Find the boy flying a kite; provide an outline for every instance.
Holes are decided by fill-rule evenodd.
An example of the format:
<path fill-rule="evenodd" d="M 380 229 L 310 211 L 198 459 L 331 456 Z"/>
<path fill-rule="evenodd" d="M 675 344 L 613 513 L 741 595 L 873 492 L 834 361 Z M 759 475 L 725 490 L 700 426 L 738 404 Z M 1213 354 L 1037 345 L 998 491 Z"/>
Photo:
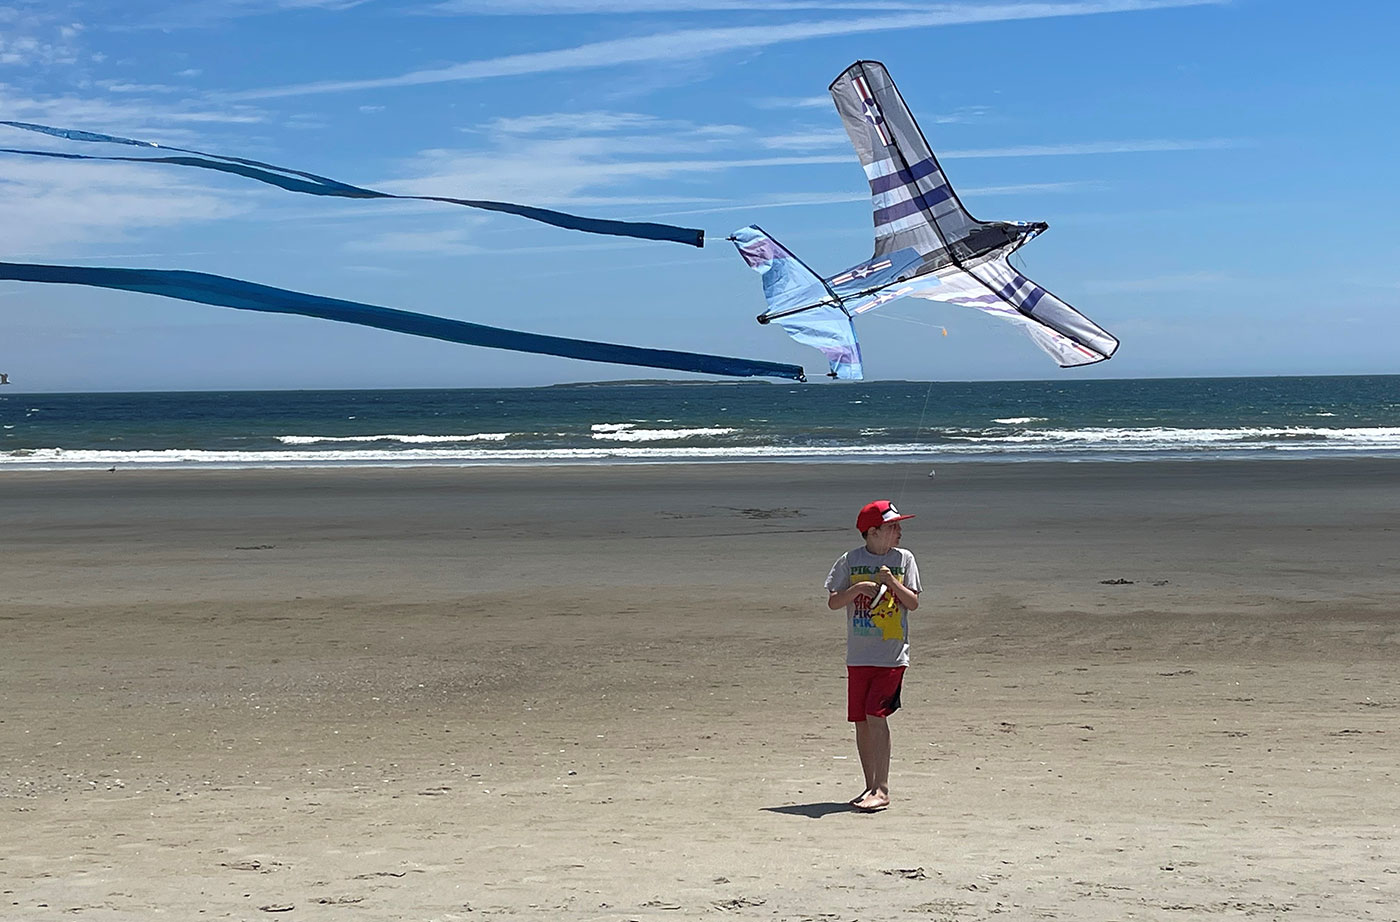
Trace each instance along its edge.
<path fill-rule="evenodd" d="M 900 707 L 901 679 L 909 661 L 908 612 L 918 609 L 921 586 L 913 552 L 898 546 L 902 531 L 901 521 L 915 516 L 901 514 L 889 500 L 878 500 L 861 508 L 856 524 L 864 539 L 864 545 L 847 552 L 835 562 L 825 583 L 830 610 L 845 609 L 847 626 L 848 720 L 855 725 L 857 747 L 865 778 L 865 790 L 850 802 L 856 809 L 873 812 L 890 806 L 888 785 L 891 753 L 891 739 L 887 718 Z"/>

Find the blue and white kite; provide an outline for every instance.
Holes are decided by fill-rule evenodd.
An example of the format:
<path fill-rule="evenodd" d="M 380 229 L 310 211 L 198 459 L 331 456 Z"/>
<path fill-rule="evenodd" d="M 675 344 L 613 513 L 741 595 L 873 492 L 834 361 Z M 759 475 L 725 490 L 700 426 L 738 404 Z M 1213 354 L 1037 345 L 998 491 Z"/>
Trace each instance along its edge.
<path fill-rule="evenodd" d="M 827 358 L 831 377 L 857 380 L 863 377 L 860 349 L 852 319 L 899 298 L 913 297 L 975 308 L 1017 324 L 1063 368 L 1107 360 L 1119 346 L 1118 340 L 1054 295 L 1015 271 L 1008 256 L 1048 227 L 1043 223 L 978 221 L 966 211 L 946 179 L 932 151 L 882 63 L 860 60 L 843 72 L 828 88 L 869 180 L 874 207 L 875 249 L 871 259 L 824 279 L 756 225 L 745 227 L 730 237 L 747 263 L 761 274 L 768 310 L 757 318 L 762 323 L 776 322 L 796 340 L 819 349 Z"/>

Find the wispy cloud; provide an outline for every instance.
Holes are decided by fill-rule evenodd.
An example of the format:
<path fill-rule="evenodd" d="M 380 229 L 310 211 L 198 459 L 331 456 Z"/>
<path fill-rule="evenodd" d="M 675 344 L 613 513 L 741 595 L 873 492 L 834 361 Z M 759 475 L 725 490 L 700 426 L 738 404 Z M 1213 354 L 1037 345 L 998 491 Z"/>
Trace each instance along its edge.
<path fill-rule="evenodd" d="M 371 0 L 200 0 L 200 2 L 173 2 L 156 11 L 142 11 L 140 18 L 133 17 L 127 28 L 168 30 L 206 27 L 231 20 L 289 12 L 319 10 L 333 13 L 348 10 L 371 2 Z"/>
<path fill-rule="evenodd" d="M 929 120 L 937 124 L 953 124 L 966 123 L 980 120 L 986 117 L 991 110 L 989 106 L 962 106 L 949 113 L 935 113 Z"/>
<path fill-rule="evenodd" d="M 1169 274 L 1133 279 L 1086 280 L 1081 287 L 1088 292 L 1105 294 L 1112 293 L 1130 293 L 1188 291 L 1215 287 L 1231 281 L 1230 276 L 1220 271 L 1201 271 L 1192 273 Z"/>
<path fill-rule="evenodd" d="M 772 193 L 741 203 L 732 203 L 721 206 L 660 212 L 658 216 L 671 217 L 753 210 L 763 208 L 807 207 L 870 201 L 869 193 Z M 971 187 L 958 190 L 964 198 L 989 196 L 1043 193 L 1077 192 L 1099 187 L 1099 182 L 1067 182 Z"/>
<path fill-rule="evenodd" d="M 427 149 L 403 164 L 402 175 L 374 184 L 391 192 L 429 195 L 449 188 L 464 196 L 489 197 L 563 208 L 640 207 L 648 216 L 720 213 L 762 207 L 814 206 L 864 200 L 865 193 L 775 193 L 748 202 L 714 201 L 712 187 L 703 180 L 719 171 L 770 169 L 832 164 L 855 166 L 856 161 L 839 130 L 758 140 L 779 152 L 769 156 L 734 157 L 735 147 L 753 149 L 755 131 L 728 125 L 707 125 L 624 112 L 599 111 L 587 113 L 532 114 L 493 120 L 469 130 L 487 136 L 491 146 L 481 150 Z M 1100 155 L 1220 147 L 1227 142 L 1157 139 L 951 151 L 950 158 Z M 987 186 L 962 190 L 969 196 L 1020 195 L 1081 190 L 1095 183 L 1061 182 Z M 804 153 L 810 147 L 831 149 L 831 153 Z"/>
<path fill-rule="evenodd" d="M 345 244 L 345 248 L 351 252 L 409 254 L 426 257 L 478 255 L 502 256 L 509 255 L 539 255 L 553 253 L 588 251 L 644 250 L 655 252 L 648 242 L 620 238 L 604 239 L 593 238 L 584 240 L 573 238 L 570 242 L 550 245 L 506 247 L 486 245 L 473 242 L 464 231 L 454 229 L 436 232 L 387 233 Z M 576 270 L 571 269 L 558 272 L 532 272 L 532 278 L 556 274 L 574 274 Z"/>
<path fill-rule="evenodd" d="M 0 182 L 0 251 L 15 256 L 40 257 L 59 252 L 70 258 L 74 248 L 86 244 L 128 239 L 141 231 L 191 222 L 216 220 L 242 213 L 244 208 L 227 199 L 160 171 L 148 170 L 134 165 L 58 163 L 12 159 L 5 162 L 4 180 Z"/>
<path fill-rule="evenodd" d="M 147 84 L 108 80 L 96 81 L 97 86 L 111 93 L 154 93 L 165 94 L 186 91 L 186 88 L 168 84 Z"/>
<path fill-rule="evenodd" d="M 625 113 L 596 112 L 583 115 L 547 114 L 498 119 L 473 130 L 489 136 L 492 145 L 484 150 L 427 149 L 405 163 L 402 175 L 376 184 L 387 191 L 429 195 L 451 188 L 463 195 L 529 202 L 554 207 L 678 203 L 707 198 L 704 189 L 693 195 L 684 182 L 722 171 L 784 168 L 831 164 L 855 165 L 855 160 L 839 130 L 760 138 L 751 130 L 725 125 L 703 125 Z M 1239 143 L 1229 139 L 1147 139 L 1019 146 L 945 151 L 939 156 L 946 160 L 988 158 L 1102 156 L 1229 148 Z M 1058 191 L 1075 186 L 1063 183 L 985 187 L 983 195 Z M 763 144 L 778 153 L 768 156 L 734 157 L 736 145 L 747 148 Z M 646 191 L 646 182 L 666 182 L 665 190 Z M 626 198 L 612 198 L 608 192 L 626 186 Z M 827 200 L 802 198 L 791 204 L 820 204 Z M 718 204 L 714 209 L 673 213 L 701 213 L 730 207 Z"/>
<path fill-rule="evenodd" d="M 975 23 L 1130 12 L 1220 3 L 1224 0 L 1084 0 L 1080 2 L 1039 3 L 951 4 L 923 12 L 859 18 L 704 29 L 691 29 L 589 43 L 557 50 L 510 55 L 379 78 L 304 83 L 228 94 L 230 99 L 257 99 L 388 88 L 664 61 L 671 62 L 812 39 L 886 31 Z"/>
<path fill-rule="evenodd" d="M 431 231 L 387 232 L 376 234 L 369 238 L 351 241 L 345 244 L 345 249 L 352 252 L 374 253 L 384 255 L 473 255 L 486 252 L 481 246 L 473 242 L 468 230 L 461 228 L 453 228 Z"/>
<path fill-rule="evenodd" d="M 821 109 L 830 109 L 834 103 L 829 95 L 808 97 L 770 97 L 751 101 L 754 107 L 767 110 Z M 988 106 L 961 106 L 951 112 L 926 115 L 921 120 L 936 124 L 968 123 L 985 118 L 991 110 Z"/>
<path fill-rule="evenodd" d="M 974 196 L 1016 195 L 1044 193 L 1079 192 L 1088 190 L 1105 188 L 1106 184 L 1099 181 L 1066 181 L 1064 182 L 1032 183 L 971 187 L 962 191 L 965 196 Z"/>
<path fill-rule="evenodd" d="M 495 119 L 467 130 L 487 138 L 485 150 L 427 149 L 403 164 L 403 175 L 377 184 L 386 191 L 415 194 L 438 194 L 450 188 L 465 196 L 521 201 L 556 207 L 611 204 L 622 206 L 704 201 L 710 197 L 670 185 L 663 189 L 647 190 L 645 183 L 704 173 L 733 165 L 734 144 L 748 140 L 752 129 L 721 123 L 700 123 L 625 112 L 598 111 L 583 113 L 548 113 Z M 623 198 L 606 194 L 620 186 L 632 183 Z"/>
<path fill-rule="evenodd" d="M 495 151 L 477 152 L 442 150 L 424 151 L 407 166 L 412 177 L 382 182 L 377 187 L 386 191 L 414 194 L 432 194 L 445 188 L 461 190 L 461 195 L 531 202 L 535 204 L 559 206 L 578 204 L 584 197 L 599 202 L 597 195 L 583 195 L 591 190 L 609 188 L 626 181 L 665 180 L 689 174 L 709 174 L 722 169 L 808 165 L 816 163 L 854 163 L 852 155 L 725 159 L 693 158 L 671 159 L 613 159 L 617 147 L 598 144 L 596 137 L 540 141 L 519 149 L 514 157 L 503 157 Z"/>
<path fill-rule="evenodd" d="M 939 154 L 940 159 L 964 159 L 1057 156 L 1075 156 L 1109 154 L 1166 152 L 1204 150 L 1221 150 L 1246 146 L 1246 142 L 1237 139 L 1221 138 L 1202 139 L 1157 139 L 1091 142 L 1055 145 L 1030 145 L 977 149 L 950 150 Z"/>
<path fill-rule="evenodd" d="M 655 116 L 631 112 L 591 111 L 586 112 L 552 113 L 497 118 L 474 130 L 517 135 L 596 133 L 611 133 L 625 130 L 650 129 L 660 125 L 662 120 Z"/>
<path fill-rule="evenodd" d="M 25 5 L 0 7 L 0 54 L 0 67 L 33 68 L 67 65 L 77 62 L 83 54 L 79 39 L 84 29 L 82 24 L 63 18 L 60 10 Z"/>
<path fill-rule="evenodd" d="M 189 130 L 172 126 L 206 124 L 254 124 L 265 120 L 264 113 L 248 104 L 210 104 L 200 101 L 173 100 L 167 95 L 152 99 L 136 92 L 115 92 L 109 97 L 47 96 L 26 95 L 0 83 L 0 111 L 9 119 L 102 130 L 141 137 L 159 133 L 154 139 L 173 143 L 192 136 Z"/>
<path fill-rule="evenodd" d="M 758 140 L 759 145 L 766 149 L 783 150 L 806 150 L 842 147 L 849 143 L 847 135 L 837 127 L 827 129 L 816 129 L 802 132 L 761 136 Z"/>
<path fill-rule="evenodd" d="M 445 0 L 429 7 L 427 11 L 441 14 L 504 15 L 613 14 L 630 15 L 645 13 L 674 13 L 720 11 L 755 11 L 753 0 Z M 929 4 L 900 0 L 765 0 L 762 11 L 833 10 L 879 12 L 926 10 Z"/>
<path fill-rule="evenodd" d="M 764 97 L 753 100 L 751 105 L 761 109 L 825 108 L 832 105 L 831 97 L 827 95 L 799 97 Z"/>

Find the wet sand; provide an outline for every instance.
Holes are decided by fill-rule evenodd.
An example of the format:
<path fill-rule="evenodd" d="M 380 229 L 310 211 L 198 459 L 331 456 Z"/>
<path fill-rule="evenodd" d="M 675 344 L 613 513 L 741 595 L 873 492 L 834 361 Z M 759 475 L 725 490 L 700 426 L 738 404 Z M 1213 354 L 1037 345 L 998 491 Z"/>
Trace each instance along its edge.
<path fill-rule="evenodd" d="M 1335 461 L 1061 464 L 899 466 L 739 465 L 435 470 L 13 473 L 0 477 L 0 919 L 659 919 L 722 915 L 742 919 L 1396 919 L 1400 896 L 1400 461 Z M 902 711 L 894 717 L 893 808 L 868 816 L 844 808 L 862 784 L 844 706 L 841 616 L 826 611 L 821 583 L 833 559 L 858 541 L 851 521 L 862 502 L 887 496 L 918 516 L 904 530 L 925 580 Z"/>

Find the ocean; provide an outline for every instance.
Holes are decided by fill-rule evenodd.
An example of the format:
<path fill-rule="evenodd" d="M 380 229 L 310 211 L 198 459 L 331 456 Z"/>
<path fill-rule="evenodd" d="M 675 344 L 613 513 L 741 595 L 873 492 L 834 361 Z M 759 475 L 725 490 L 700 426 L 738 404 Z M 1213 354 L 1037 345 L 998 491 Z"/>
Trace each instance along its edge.
<path fill-rule="evenodd" d="M 622 382 L 500 389 L 39 394 L 0 390 L 0 471 L 123 468 L 222 468 L 699 462 L 1106 461 L 1370 456 L 1400 457 L 1400 375 L 945 383 L 901 382 L 790 385 L 761 382 Z"/>

